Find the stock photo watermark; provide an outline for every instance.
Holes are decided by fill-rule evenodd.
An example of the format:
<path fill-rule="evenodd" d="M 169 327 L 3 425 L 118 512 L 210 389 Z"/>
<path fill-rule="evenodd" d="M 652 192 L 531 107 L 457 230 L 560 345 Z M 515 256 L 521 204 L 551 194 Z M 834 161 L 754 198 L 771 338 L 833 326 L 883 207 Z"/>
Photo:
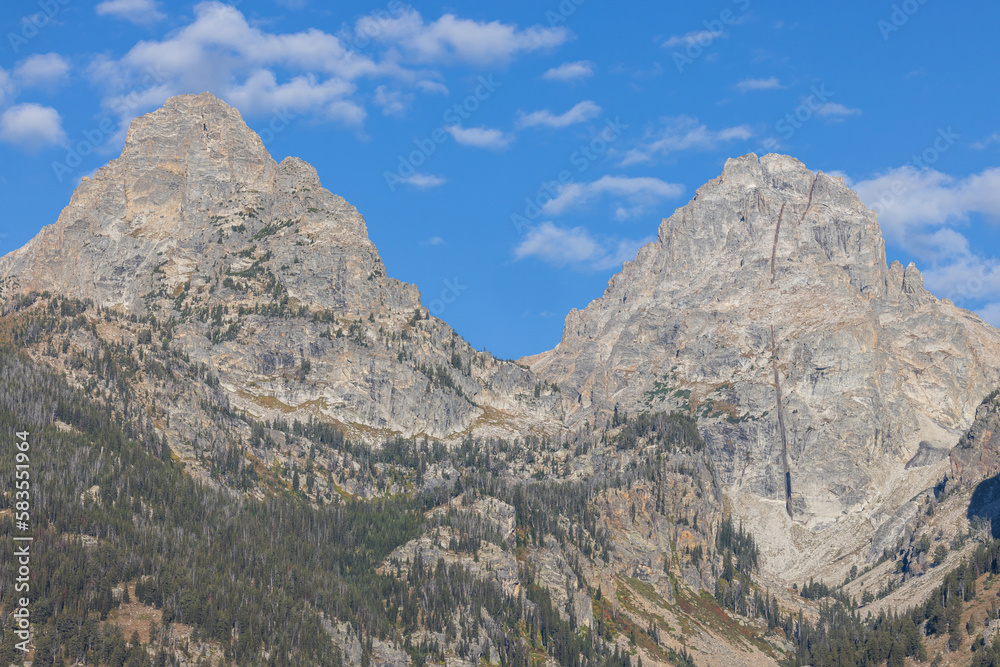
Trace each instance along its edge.
<path fill-rule="evenodd" d="M 545 205 L 558 197 L 562 189 L 574 182 L 574 173 L 569 169 L 563 169 L 551 180 L 542 182 L 538 190 L 534 196 L 525 197 L 523 211 L 510 214 L 510 220 L 518 233 L 525 233 L 534 227 L 532 223 L 542 216 Z M 612 119 L 607 119 L 602 130 L 588 142 L 579 146 L 569 154 L 568 160 L 578 173 L 583 173 L 597 160 L 608 152 L 612 145 L 629 126 L 621 122 L 619 116 Z"/>
<path fill-rule="evenodd" d="M 13 599 L 13 608 L 10 612 L 14 622 L 14 634 L 19 641 L 15 643 L 15 648 L 25 653 L 29 651 L 31 632 L 30 592 L 31 580 L 31 545 L 34 539 L 31 533 L 31 518 L 32 480 L 30 454 L 29 433 L 24 431 L 15 434 L 14 449 L 15 490 L 14 497 L 14 521 L 15 533 L 12 539 L 15 543 L 13 554 L 15 561 L 15 574 L 14 591 L 19 595 Z"/>
<path fill-rule="evenodd" d="M 950 127 L 944 128 L 938 128 L 936 136 L 928 146 L 918 153 L 913 155 L 902 167 L 922 171 L 929 168 L 934 164 L 957 143 L 961 136 Z M 912 186 L 912 179 L 900 177 L 891 179 L 889 185 L 878 193 L 876 200 L 868 205 L 877 213 L 882 215 L 897 202 L 898 198 L 904 195 Z"/>
<path fill-rule="evenodd" d="M 750 6 L 752 0 L 731 0 L 736 7 L 737 11 L 728 8 L 721 10 L 716 18 L 702 22 L 704 29 L 692 32 L 680 37 L 673 38 L 667 42 L 665 46 L 684 46 L 684 50 L 676 50 L 672 52 L 672 58 L 678 72 L 682 73 L 687 66 L 692 64 L 703 55 L 715 41 L 725 36 L 725 29 L 739 22 Z M 676 44 L 673 43 L 676 38 Z"/>
<path fill-rule="evenodd" d="M 83 159 L 91 154 L 119 131 L 121 120 L 130 116 L 143 105 L 143 95 L 165 80 L 165 74 L 157 68 L 148 67 L 139 85 L 128 93 L 113 100 L 110 105 L 109 112 L 94 126 L 81 132 L 82 138 L 73 143 L 63 159 L 50 164 L 57 181 L 61 182 L 83 163 Z"/>
<path fill-rule="evenodd" d="M 444 111 L 442 118 L 443 124 L 434 129 L 426 137 L 415 137 L 413 141 L 415 148 L 407 153 L 398 155 L 398 164 L 395 171 L 385 171 L 383 176 L 390 191 L 394 192 L 398 185 L 407 183 L 407 180 L 416 174 L 419 167 L 425 164 L 430 157 L 453 135 L 449 130 L 460 126 L 462 120 L 468 120 L 495 92 L 502 84 L 494 79 L 492 74 L 484 76 L 479 76 L 477 85 L 470 94 Z"/>
<path fill-rule="evenodd" d="M 823 83 L 818 86 L 812 85 L 810 94 L 796 107 L 775 122 L 774 129 L 783 139 L 788 140 L 820 111 L 833 95 Z M 770 138 L 763 141 L 763 145 L 770 150 L 778 148 L 777 140 Z"/>
<path fill-rule="evenodd" d="M 550 9 L 545 11 L 545 17 L 548 22 L 550 27 L 555 27 L 562 23 L 566 22 L 576 11 L 578 7 L 584 4 L 586 0 L 562 0 L 555 10 Z"/>
<path fill-rule="evenodd" d="M 427 307 L 432 314 L 439 317 L 445 312 L 447 308 L 457 300 L 469 287 L 460 283 L 458 278 L 444 280 L 444 286 L 437 297 L 430 301 Z"/>
<path fill-rule="evenodd" d="M 900 30 L 920 9 L 929 0 L 905 0 L 901 3 L 893 4 L 888 19 L 879 19 L 876 24 L 882 36 L 884 41 L 888 42 L 892 34 Z"/>
<path fill-rule="evenodd" d="M 373 41 L 383 34 L 383 22 L 398 18 L 405 13 L 406 5 L 396 0 L 391 0 L 387 4 L 385 9 L 378 8 L 360 20 L 357 25 L 352 44 L 356 49 L 364 49 L 371 45 Z"/>
<path fill-rule="evenodd" d="M 71 0 L 38 0 L 37 5 L 39 12 L 25 15 L 19 20 L 19 28 L 18 32 L 8 31 L 7 38 L 11 49 L 15 55 L 46 27 L 50 24 L 66 5 L 70 4 Z"/>

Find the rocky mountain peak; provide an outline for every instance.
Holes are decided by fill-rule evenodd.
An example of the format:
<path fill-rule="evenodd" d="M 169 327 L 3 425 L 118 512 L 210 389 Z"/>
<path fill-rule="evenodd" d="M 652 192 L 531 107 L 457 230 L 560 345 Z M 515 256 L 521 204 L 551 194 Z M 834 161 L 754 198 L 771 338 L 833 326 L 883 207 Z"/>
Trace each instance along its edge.
<path fill-rule="evenodd" d="M 845 273 L 856 291 L 874 296 L 885 293 L 887 281 L 884 244 L 875 216 L 839 178 L 813 171 L 791 156 L 771 154 L 760 157 L 750 154 L 727 160 L 721 175 L 699 188 L 693 200 L 661 224 L 657 240 L 669 279 L 692 280 L 726 271 L 735 274 L 743 285 L 760 289 L 787 280 L 799 280 L 803 273 L 822 273 L 823 280 L 836 280 L 836 273 Z"/>
<path fill-rule="evenodd" d="M 197 95 L 178 95 L 167 100 L 162 108 L 133 120 L 127 133 L 122 159 L 140 161 L 145 157 L 159 163 L 165 156 L 180 159 L 195 164 L 209 160 L 227 163 L 255 163 L 262 166 L 274 163 L 259 136 L 249 128 L 238 111 L 210 93 L 205 92 Z"/>
<path fill-rule="evenodd" d="M 314 167 L 292 156 L 277 164 L 237 111 L 209 93 L 172 97 L 162 108 L 132 121 L 121 156 L 98 170 L 92 179 L 84 178 L 55 224 L 47 227 L 25 247 L 0 260 L 0 273 L 10 290 L 15 282 L 23 289 L 47 290 L 94 300 L 103 305 L 144 310 L 144 297 L 153 293 L 162 273 L 169 293 L 198 275 L 207 276 L 231 269 L 236 257 L 250 249 L 273 245 L 272 255 L 292 252 L 284 246 L 319 248 L 351 247 L 381 275 L 385 274 L 360 213 L 342 198 L 324 189 Z M 329 305 L 330 290 L 314 285 L 296 294 L 303 301 Z M 395 293 L 404 294 L 397 305 L 408 310 L 419 300 L 414 289 L 405 287 Z"/>
<path fill-rule="evenodd" d="M 535 383 L 523 369 L 473 350 L 444 323 L 428 316 L 416 287 L 391 278 L 367 232 L 365 220 L 349 202 L 323 187 L 314 167 L 292 156 L 278 164 L 235 109 L 208 93 L 172 97 L 162 108 L 132 122 L 121 156 L 82 181 L 61 216 L 24 247 L 0 259 L 0 297 L 34 291 L 78 298 L 145 324 L 168 322 L 178 352 L 217 372 L 231 402 L 257 416 L 297 413 L 378 430 L 443 436 L 466 429 L 485 413 L 482 406 L 519 412 L 525 407 L 514 395 L 530 395 Z"/>
<path fill-rule="evenodd" d="M 569 422 L 620 411 L 679 410 L 697 416 L 723 487 L 765 534 L 788 535 L 791 521 L 818 533 L 843 530 L 847 541 L 856 520 L 881 524 L 884 503 L 895 508 L 948 469 L 943 458 L 904 468 L 922 447 L 946 452 L 973 420 L 977 404 L 1000 380 L 1000 333 L 974 316 L 928 294 L 916 266 L 887 265 L 878 219 L 839 178 L 812 171 L 788 155 L 748 155 L 728 160 L 721 174 L 698 189 L 694 198 L 661 223 L 657 240 L 647 245 L 611 279 L 603 297 L 568 315 L 562 340 L 554 350 L 521 360 L 572 398 Z M 800 563 L 807 541 L 779 541 L 771 552 L 778 568 Z M 895 538 L 899 522 L 876 542 Z"/>

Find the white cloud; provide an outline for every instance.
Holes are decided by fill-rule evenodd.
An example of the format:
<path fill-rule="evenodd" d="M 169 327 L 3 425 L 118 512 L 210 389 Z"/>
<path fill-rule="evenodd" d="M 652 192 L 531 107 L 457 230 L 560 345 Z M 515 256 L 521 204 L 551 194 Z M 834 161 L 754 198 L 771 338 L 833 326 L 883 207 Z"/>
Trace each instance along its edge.
<path fill-rule="evenodd" d="M 506 148 L 509 144 L 511 139 L 500 130 L 486 127 L 464 128 L 458 125 L 445 128 L 453 137 L 457 143 L 476 147 L 494 149 L 501 149 Z"/>
<path fill-rule="evenodd" d="M 425 92 L 430 93 L 447 95 L 449 92 L 447 87 L 442 83 L 430 80 L 421 80 L 416 82 L 416 86 Z"/>
<path fill-rule="evenodd" d="M 157 10 L 155 0 L 106 0 L 96 5 L 96 12 L 100 15 L 109 15 L 141 25 L 151 24 L 165 18 L 165 14 Z"/>
<path fill-rule="evenodd" d="M 343 98 L 354 92 L 356 86 L 340 79 L 332 78 L 321 82 L 312 74 L 298 76 L 280 85 L 273 72 L 266 70 L 257 70 L 249 76 L 244 83 L 232 86 L 228 91 L 227 97 L 235 105 L 248 114 L 268 113 L 276 109 L 300 112 L 325 108 L 329 110 L 330 106 L 344 101 Z M 364 118 L 364 110 L 351 102 L 346 103 L 355 111 L 347 113 L 337 112 L 335 116 L 352 124 L 360 123 Z"/>
<path fill-rule="evenodd" d="M 585 203 L 607 195 L 627 202 L 628 206 L 619 206 L 615 215 L 620 219 L 641 213 L 645 208 L 665 199 L 676 198 L 684 193 L 683 185 L 669 183 L 653 177 L 638 177 L 610 176 L 606 175 L 595 181 L 588 183 L 571 183 L 563 187 L 555 198 L 545 203 L 541 210 L 547 215 L 560 215 Z"/>
<path fill-rule="evenodd" d="M 584 227 L 562 228 L 550 222 L 544 222 L 528 232 L 523 240 L 514 250 L 515 259 L 519 260 L 528 257 L 534 257 L 558 267 L 572 265 L 578 268 L 597 270 L 619 267 L 625 261 L 634 260 L 639 248 L 651 241 L 652 237 L 641 239 L 596 238 Z"/>
<path fill-rule="evenodd" d="M 919 170 L 906 165 L 852 184 L 863 202 L 878 213 L 880 225 L 888 242 L 903 249 L 925 263 L 924 275 L 926 288 L 938 295 L 966 305 L 1000 300 L 1000 263 L 995 259 L 984 256 L 956 226 L 965 223 L 974 214 L 1000 219 L 1000 168 L 993 168 L 959 179 L 932 169 Z"/>
<path fill-rule="evenodd" d="M 548 70 L 542 75 L 542 79 L 567 82 L 581 80 L 590 77 L 593 73 L 593 63 L 589 61 L 577 61 L 575 62 L 566 62 L 557 67 Z"/>
<path fill-rule="evenodd" d="M 816 112 L 818 116 L 831 120 L 841 120 L 847 117 L 858 115 L 862 113 L 860 109 L 854 108 L 850 108 L 840 103 L 827 102 L 821 106 Z"/>
<path fill-rule="evenodd" d="M 995 143 L 1000 143 L 1000 133 L 993 132 L 990 136 L 985 138 L 985 139 L 974 142 L 971 146 L 977 150 L 982 150 Z"/>
<path fill-rule="evenodd" d="M 0 117 L 0 139 L 12 143 L 24 145 L 30 148 L 36 148 L 46 145 L 63 145 L 66 141 L 66 136 L 63 130 L 61 117 L 58 112 L 53 108 L 33 103 L 25 103 L 8 108 Z"/>
<path fill-rule="evenodd" d="M 770 77 L 765 79 L 746 79 L 739 82 L 736 86 L 740 92 L 761 91 L 785 88 L 776 77 Z"/>
<path fill-rule="evenodd" d="M 7 98 L 13 91 L 13 87 L 9 73 L 0 66 L 0 105 L 5 105 Z"/>
<path fill-rule="evenodd" d="M 661 45 L 666 48 L 687 47 L 695 45 L 707 46 L 712 43 L 715 39 L 724 38 L 728 36 L 725 32 L 719 31 L 702 30 L 689 32 L 683 35 L 673 35 Z"/>
<path fill-rule="evenodd" d="M 416 93 L 447 94 L 441 73 L 425 66 L 431 63 L 470 65 L 498 64 L 524 53 L 557 46 L 572 36 L 567 29 L 533 26 L 522 29 L 513 24 L 467 20 L 448 14 L 434 21 L 425 21 L 415 10 L 405 9 L 392 15 L 377 12 L 335 35 L 316 29 L 282 33 L 273 31 L 267 23 L 253 23 L 236 7 L 214 0 L 196 3 L 191 21 L 161 38 L 138 41 L 120 60 L 105 56 L 96 57 L 86 70 L 91 82 L 103 88 L 103 108 L 120 119 L 121 129 L 114 139 L 120 139 L 129 120 L 161 104 L 172 95 L 209 91 L 237 106 L 244 113 L 266 115 L 287 109 L 320 120 L 335 120 L 354 127 L 365 123 L 367 102 L 387 115 L 402 115 Z M 120 15 L 141 5 L 137 0 L 116 0 L 101 5 L 102 12 Z"/>
<path fill-rule="evenodd" d="M 445 242 L 443 238 L 439 236 L 433 236 L 428 239 L 422 242 L 423 245 L 436 246 L 444 244 Z"/>
<path fill-rule="evenodd" d="M 16 64 L 14 71 L 14 75 L 22 85 L 28 86 L 37 85 L 47 85 L 65 78 L 71 68 L 68 61 L 56 52 L 46 54 L 34 54 Z"/>
<path fill-rule="evenodd" d="M 565 28 L 549 28 L 536 25 L 522 30 L 515 25 L 498 21 L 484 22 L 458 18 L 449 13 L 430 23 L 426 23 L 417 10 L 407 9 L 394 16 L 371 15 L 358 21 L 355 32 L 384 44 L 396 47 L 404 60 L 419 63 L 463 62 L 477 65 L 502 64 L 521 53 L 550 49 L 568 41 L 572 34 Z"/>
<path fill-rule="evenodd" d="M 985 305 L 976 311 L 981 318 L 996 328 L 1000 328 L 1000 302 L 994 302 Z"/>
<path fill-rule="evenodd" d="M 420 173 L 418 172 L 408 177 L 399 179 L 403 182 L 421 189 L 425 189 L 442 185 L 446 182 L 445 178 L 436 175 Z"/>
<path fill-rule="evenodd" d="M 918 231 L 956 221 L 966 221 L 970 214 L 977 213 L 1000 218 L 1000 168 L 990 168 L 962 179 L 957 179 L 932 169 L 919 170 L 906 165 L 853 184 L 863 202 L 878 213 L 881 227 L 891 241 L 903 245 Z"/>
<path fill-rule="evenodd" d="M 657 157 L 664 157 L 674 152 L 686 150 L 712 150 L 722 143 L 739 140 L 745 140 L 753 137 L 753 132 L 748 125 L 740 125 L 713 131 L 693 117 L 683 116 L 661 118 L 662 127 L 647 129 L 643 141 L 636 147 L 626 152 L 621 164 L 622 166 L 653 161 Z"/>
<path fill-rule="evenodd" d="M 529 114 L 520 114 L 517 123 L 520 128 L 539 126 L 544 126 L 554 128 L 561 128 L 595 118 L 601 113 L 601 107 L 589 99 L 575 105 L 568 111 L 560 115 L 555 115 L 547 109 L 533 112 Z"/>
<path fill-rule="evenodd" d="M 379 85 L 374 92 L 374 103 L 381 108 L 384 115 L 401 116 L 405 114 L 414 99 L 413 95 L 397 90 L 393 90 L 385 85 Z"/>

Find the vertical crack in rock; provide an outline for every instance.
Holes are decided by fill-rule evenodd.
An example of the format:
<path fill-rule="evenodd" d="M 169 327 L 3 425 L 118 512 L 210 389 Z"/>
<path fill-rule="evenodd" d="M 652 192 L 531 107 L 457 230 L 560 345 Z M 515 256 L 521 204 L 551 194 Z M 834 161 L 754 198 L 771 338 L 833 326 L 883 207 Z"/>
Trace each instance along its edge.
<path fill-rule="evenodd" d="M 776 251 L 780 231 L 781 223 L 786 204 L 787 203 L 783 202 L 780 209 L 775 229 L 770 263 L 771 283 L 772 285 L 775 280 L 775 273 Z"/>
<path fill-rule="evenodd" d="M 812 179 L 806 206 L 799 221 L 800 227 L 802 222 L 804 222 L 806 216 L 811 206 L 813 198 L 814 190 L 816 182 L 816 175 L 814 172 L 812 175 Z"/>
<path fill-rule="evenodd" d="M 786 432 L 784 424 L 780 382 L 778 366 L 778 355 L 773 324 L 770 329 L 771 337 L 771 351 L 776 397 L 776 404 L 778 427 L 782 448 L 782 455 L 786 500 L 786 510 L 789 516 L 794 519 L 791 506 L 791 485 Z"/>

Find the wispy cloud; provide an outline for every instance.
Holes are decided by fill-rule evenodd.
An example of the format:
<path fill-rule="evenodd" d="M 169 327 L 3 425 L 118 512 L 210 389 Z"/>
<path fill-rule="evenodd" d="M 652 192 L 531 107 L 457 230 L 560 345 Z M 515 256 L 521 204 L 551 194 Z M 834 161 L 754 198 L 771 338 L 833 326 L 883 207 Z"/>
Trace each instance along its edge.
<path fill-rule="evenodd" d="M 446 183 L 446 179 L 440 176 L 431 174 L 426 174 L 418 172 L 408 177 L 400 179 L 401 181 L 420 189 L 425 189 L 439 186 Z"/>
<path fill-rule="evenodd" d="M 593 73 L 593 63 L 589 61 L 578 61 L 564 63 L 557 67 L 547 70 L 541 77 L 547 80 L 567 82 L 578 81 L 590 77 Z"/>
<path fill-rule="evenodd" d="M 97 5 L 95 9 L 99 15 L 109 15 L 141 25 L 147 25 L 163 19 L 166 15 L 157 10 L 155 0 L 105 0 Z"/>
<path fill-rule="evenodd" d="M 1000 143 L 1000 133 L 995 132 L 984 139 L 975 142 L 970 146 L 977 150 L 983 150 L 991 145 Z"/>
<path fill-rule="evenodd" d="M 557 267 L 571 267 L 587 270 L 603 270 L 611 268 L 620 267 L 623 262 L 633 260 L 639 248 L 651 241 L 652 237 L 641 239 L 631 239 L 596 237 L 583 227 L 560 227 L 550 222 L 544 222 L 528 232 L 523 240 L 514 250 L 514 255 L 517 260 L 533 257 Z"/>
<path fill-rule="evenodd" d="M 684 185 L 665 182 L 660 179 L 651 177 L 606 176 L 588 183 L 571 183 L 563 187 L 555 198 L 547 202 L 542 208 L 542 212 L 547 215 L 561 215 L 588 202 L 607 196 L 618 198 L 621 202 L 616 211 L 616 216 L 620 219 L 628 218 L 643 212 L 646 208 L 663 200 L 679 197 L 684 191 Z"/>
<path fill-rule="evenodd" d="M 538 126 L 544 126 L 554 128 L 561 128 L 595 118 L 601 113 L 601 107 L 591 100 L 585 100 L 575 105 L 565 113 L 557 115 L 546 109 L 537 111 L 527 114 L 520 114 L 517 120 L 518 127 L 522 128 Z"/>
<path fill-rule="evenodd" d="M 407 110 L 414 100 L 414 95 L 391 89 L 385 85 L 380 85 L 375 89 L 373 99 L 376 105 L 382 109 L 383 115 L 392 116 L 402 116 Z"/>
<path fill-rule="evenodd" d="M 848 117 L 862 114 L 860 109 L 854 108 L 850 108 L 841 103 L 827 102 L 816 111 L 818 116 L 828 120 L 837 121 L 842 120 Z"/>
<path fill-rule="evenodd" d="M 659 157 L 664 157 L 675 152 L 687 150 L 711 150 L 723 143 L 751 138 L 754 132 L 747 124 L 712 130 L 695 118 L 683 116 L 662 118 L 658 127 L 648 128 L 642 141 L 635 147 L 625 152 L 621 166 L 650 162 Z"/>
<path fill-rule="evenodd" d="M 721 31 L 701 30 L 686 33 L 682 35 L 673 35 L 662 44 L 663 47 L 668 48 L 686 47 L 698 44 L 708 44 L 716 39 L 727 37 L 727 33 Z"/>
<path fill-rule="evenodd" d="M 499 129 L 483 127 L 464 128 L 458 125 L 446 127 L 457 143 L 470 146 L 497 150 L 506 148 L 512 139 L 506 135 Z"/>
<path fill-rule="evenodd" d="M 784 88 L 779 79 L 775 77 L 754 79 L 756 78 L 745 79 L 737 83 L 736 87 L 740 92 L 744 92 L 772 90 Z"/>

